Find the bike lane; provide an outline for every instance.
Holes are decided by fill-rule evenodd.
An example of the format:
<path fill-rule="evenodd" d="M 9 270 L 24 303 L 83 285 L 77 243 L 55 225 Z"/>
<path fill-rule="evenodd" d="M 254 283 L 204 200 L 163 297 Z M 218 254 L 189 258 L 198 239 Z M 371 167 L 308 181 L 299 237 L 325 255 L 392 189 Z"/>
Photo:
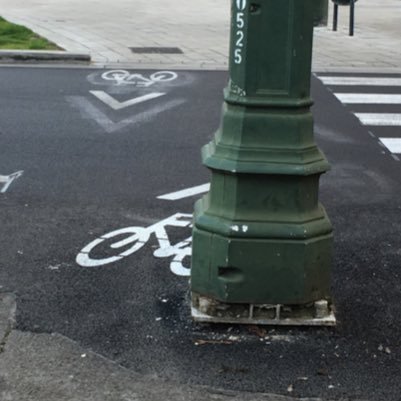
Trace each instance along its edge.
<path fill-rule="evenodd" d="M 207 190 L 208 173 L 200 162 L 200 147 L 209 141 L 218 125 L 226 74 L 217 72 L 197 72 L 177 71 L 156 75 L 167 80 L 153 79 L 156 71 L 114 72 L 105 77 L 102 70 L 31 70 L 0 69 L 3 76 L 0 120 L 3 172 L 24 171 L 1 198 L 3 259 L 0 277 L 4 290 L 16 292 L 18 305 L 17 328 L 23 331 L 60 333 L 130 369 L 184 383 L 205 384 L 231 389 L 311 396 L 339 397 L 345 393 L 369 399 L 396 399 L 397 389 L 391 381 L 400 363 L 400 346 L 396 328 L 399 323 L 398 228 L 396 217 L 400 210 L 398 165 L 320 83 L 313 80 L 317 139 L 334 167 L 323 179 L 321 196 L 336 229 L 336 250 L 333 268 L 333 289 L 339 322 L 338 329 L 274 329 L 250 327 L 195 325 L 190 318 L 188 295 L 188 272 L 190 221 L 194 201 Z M 377 390 L 372 378 L 377 376 L 387 389 L 383 395 Z M 390 353 L 379 351 L 388 348 Z"/>

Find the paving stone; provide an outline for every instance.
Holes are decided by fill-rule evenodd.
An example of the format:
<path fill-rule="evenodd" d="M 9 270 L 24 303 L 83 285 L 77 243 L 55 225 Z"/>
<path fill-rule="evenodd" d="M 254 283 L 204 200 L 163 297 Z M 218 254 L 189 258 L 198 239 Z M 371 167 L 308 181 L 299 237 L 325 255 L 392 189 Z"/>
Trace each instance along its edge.
<path fill-rule="evenodd" d="M 150 3 L 148 0 L 117 0 L 110 7 L 110 2 L 103 0 L 88 2 L 74 0 L 64 3 L 51 3 L 39 8 L 35 0 L 0 0 L 2 15 L 12 21 L 24 24 L 70 51 L 77 52 L 88 46 L 94 61 L 104 58 L 104 47 L 108 47 L 109 41 L 113 42 L 113 51 L 120 55 L 117 60 L 122 63 L 136 62 L 126 51 L 128 46 L 172 45 L 184 48 L 189 59 L 187 65 L 193 64 L 192 60 L 198 59 L 198 65 L 204 65 L 204 61 L 215 66 L 227 65 L 230 9 L 230 0 L 204 0 L 195 4 L 182 0 L 155 0 Z M 349 7 L 340 7 L 338 32 L 331 31 L 333 6 L 331 1 L 328 27 L 315 29 L 315 43 L 313 65 L 316 71 L 328 66 L 341 68 L 359 65 L 370 66 L 373 59 L 376 67 L 401 66 L 401 52 L 396 51 L 400 46 L 401 27 L 399 23 L 401 16 L 401 8 L 398 0 L 383 0 L 379 3 L 375 0 L 366 0 L 356 3 L 355 34 L 352 38 L 348 36 L 348 25 Z M 151 64 L 159 64 L 158 60 L 149 60 Z M 115 57 L 108 57 L 115 63 Z M 200 58 L 198 50 L 203 50 Z M 176 61 L 170 60 L 173 67 Z M 216 53 L 222 56 L 216 58 Z"/>

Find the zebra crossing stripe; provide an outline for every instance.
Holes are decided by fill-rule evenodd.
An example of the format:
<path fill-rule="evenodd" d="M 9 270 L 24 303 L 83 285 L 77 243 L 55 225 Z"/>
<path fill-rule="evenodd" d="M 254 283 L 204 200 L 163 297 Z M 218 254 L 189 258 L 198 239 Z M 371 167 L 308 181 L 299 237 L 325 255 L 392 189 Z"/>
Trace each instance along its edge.
<path fill-rule="evenodd" d="M 334 93 L 337 98 L 344 104 L 401 104 L 401 94 L 374 94 L 352 93 Z"/>
<path fill-rule="evenodd" d="M 338 91 L 334 89 L 333 93 L 340 102 L 344 104 L 375 105 L 401 105 L 401 93 L 374 93 L 376 88 L 370 88 L 370 93 L 360 93 L 364 91 L 353 93 L 345 93 L 345 89 Z M 375 87 L 401 87 L 401 78 L 392 77 L 355 76 L 318 76 L 322 83 L 329 86 L 356 86 Z M 370 126 L 397 127 L 401 127 L 401 113 L 381 113 L 359 112 L 353 112 L 363 125 Z M 391 152 L 394 159 L 400 162 L 400 158 L 395 154 L 401 154 L 401 138 L 393 137 L 379 137 L 380 143 Z M 372 132 L 368 132 L 373 136 Z"/>
<path fill-rule="evenodd" d="M 401 78 L 376 77 L 354 77 L 332 76 L 317 76 L 325 85 L 330 85 L 347 86 L 351 85 L 358 86 L 401 86 Z"/>
<path fill-rule="evenodd" d="M 387 149 L 392 153 L 401 153 L 401 138 L 379 138 L 380 140 Z"/>
<path fill-rule="evenodd" d="M 401 126 L 401 114 L 385 113 L 354 113 L 356 117 L 360 120 L 362 124 L 366 125 L 375 126 Z"/>

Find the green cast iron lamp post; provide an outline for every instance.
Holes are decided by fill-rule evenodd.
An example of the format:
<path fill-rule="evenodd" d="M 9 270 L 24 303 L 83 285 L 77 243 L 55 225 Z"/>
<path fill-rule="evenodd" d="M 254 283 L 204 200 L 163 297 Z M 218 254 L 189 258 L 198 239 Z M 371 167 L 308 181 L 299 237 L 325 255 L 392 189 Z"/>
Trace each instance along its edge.
<path fill-rule="evenodd" d="M 332 228 L 326 213 L 318 201 L 319 177 L 330 168 L 328 163 L 314 142 L 310 92 L 310 86 L 313 24 L 316 17 L 316 0 L 232 0 L 232 11 L 229 80 L 222 112 L 221 124 L 213 140 L 202 149 L 203 162 L 211 171 L 211 191 L 195 204 L 191 282 L 192 314 L 196 321 L 215 322 L 303 325 L 335 325 L 335 318 L 331 307 L 329 274 L 331 260 Z"/>

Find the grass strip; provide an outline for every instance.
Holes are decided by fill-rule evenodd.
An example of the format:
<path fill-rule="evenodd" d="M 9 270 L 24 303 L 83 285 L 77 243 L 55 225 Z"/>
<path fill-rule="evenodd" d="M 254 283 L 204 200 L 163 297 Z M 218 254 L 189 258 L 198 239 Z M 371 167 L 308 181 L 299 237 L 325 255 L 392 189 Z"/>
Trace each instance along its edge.
<path fill-rule="evenodd" d="M 0 49 L 32 50 L 62 50 L 51 42 L 46 39 L 39 36 L 29 29 L 21 25 L 14 24 L 7 21 L 4 18 L 0 17 Z"/>

